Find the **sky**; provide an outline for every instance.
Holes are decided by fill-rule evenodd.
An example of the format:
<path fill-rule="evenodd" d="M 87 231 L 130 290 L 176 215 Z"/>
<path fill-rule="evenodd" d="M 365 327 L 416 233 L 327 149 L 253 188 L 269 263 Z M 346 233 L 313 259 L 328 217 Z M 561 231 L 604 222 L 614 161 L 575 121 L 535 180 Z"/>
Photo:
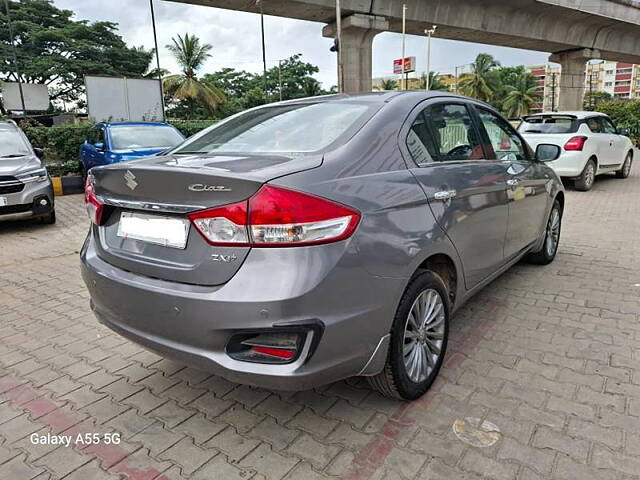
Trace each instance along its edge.
<path fill-rule="evenodd" d="M 154 0 L 161 67 L 177 74 L 177 65 L 165 47 L 176 34 L 188 33 L 197 35 L 202 41 L 213 45 L 212 56 L 204 66 L 200 73 L 206 73 L 228 67 L 255 72 L 262 72 L 262 57 L 260 39 L 260 18 L 257 14 L 170 2 L 162 0 Z M 277 65 L 278 61 L 300 52 L 304 60 L 318 66 L 320 71 L 315 76 L 327 89 L 336 84 L 336 54 L 329 51 L 333 40 L 323 38 L 321 32 L 324 24 L 269 16 L 265 16 L 265 34 L 268 67 Z M 149 2 L 145 0 L 54 0 L 55 6 L 74 11 L 76 20 L 107 20 L 119 24 L 119 31 L 129 46 L 143 46 L 148 49 L 153 48 L 153 40 Z M 546 53 L 448 40 L 435 38 L 432 42 L 432 70 L 441 73 L 453 73 L 455 66 L 472 63 L 478 53 L 490 53 L 505 66 L 547 63 L 548 57 Z M 392 59 L 400 57 L 401 45 L 401 35 L 396 33 L 381 33 L 375 37 L 373 45 L 373 77 L 392 76 Z M 426 71 L 426 41 L 424 37 L 407 35 L 406 44 L 407 56 L 416 56 L 416 67 L 419 72 Z"/>

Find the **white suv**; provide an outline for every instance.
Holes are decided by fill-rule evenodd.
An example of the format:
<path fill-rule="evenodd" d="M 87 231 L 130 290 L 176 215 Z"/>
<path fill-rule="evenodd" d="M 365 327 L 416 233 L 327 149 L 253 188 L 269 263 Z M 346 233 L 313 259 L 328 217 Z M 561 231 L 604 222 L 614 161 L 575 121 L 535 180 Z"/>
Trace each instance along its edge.
<path fill-rule="evenodd" d="M 633 145 L 624 129 L 619 131 L 606 115 L 596 112 L 558 112 L 537 114 L 525 117 L 518 130 L 534 150 L 538 144 L 555 144 L 562 148 L 561 156 L 557 160 L 548 163 L 559 176 L 575 179 L 575 189 L 587 192 L 592 188 L 596 175 L 615 172 L 618 178 L 627 178 L 630 172 L 634 151 Z"/>

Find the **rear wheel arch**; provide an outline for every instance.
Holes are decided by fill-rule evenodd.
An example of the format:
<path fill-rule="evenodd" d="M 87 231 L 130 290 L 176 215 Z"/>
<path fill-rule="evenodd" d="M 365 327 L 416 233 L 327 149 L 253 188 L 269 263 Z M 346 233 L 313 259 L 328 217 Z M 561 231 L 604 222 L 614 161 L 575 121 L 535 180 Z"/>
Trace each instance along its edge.
<path fill-rule="evenodd" d="M 414 274 L 413 277 L 426 270 L 430 271 L 438 275 L 442 280 L 448 290 L 450 303 L 453 306 L 455 302 L 459 278 L 458 271 L 454 261 L 449 255 L 441 253 L 431 255 L 419 265 Z"/>
<path fill-rule="evenodd" d="M 562 213 L 564 211 L 565 201 L 565 196 L 563 192 L 561 190 L 556 196 L 554 200 L 556 200 L 559 202 Z"/>

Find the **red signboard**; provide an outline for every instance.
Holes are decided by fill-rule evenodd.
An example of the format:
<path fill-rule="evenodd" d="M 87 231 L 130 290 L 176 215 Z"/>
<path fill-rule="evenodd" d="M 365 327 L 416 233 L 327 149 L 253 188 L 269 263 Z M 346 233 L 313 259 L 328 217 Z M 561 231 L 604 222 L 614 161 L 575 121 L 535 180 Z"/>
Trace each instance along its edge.
<path fill-rule="evenodd" d="M 413 72 L 415 71 L 415 57 L 405 57 L 403 62 L 403 59 L 395 59 L 393 62 L 393 74 L 399 74 Z M 403 68 L 403 64 L 404 62 L 404 70 Z"/>

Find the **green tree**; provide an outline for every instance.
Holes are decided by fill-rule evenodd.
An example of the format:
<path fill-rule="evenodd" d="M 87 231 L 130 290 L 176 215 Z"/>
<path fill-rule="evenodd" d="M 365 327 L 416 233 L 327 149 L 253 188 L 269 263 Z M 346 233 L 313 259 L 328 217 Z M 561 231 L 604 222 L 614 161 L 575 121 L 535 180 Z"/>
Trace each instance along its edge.
<path fill-rule="evenodd" d="M 201 44 L 198 37 L 187 33 L 183 36 L 179 35 L 172 39 L 172 43 L 165 47 L 171 52 L 182 69 L 182 73 L 167 76 L 162 80 L 165 93 L 173 100 L 192 101 L 202 105 L 211 112 L 215 111 L 217 105 L 226 99 L 224 93 L 214 85 L 204 83 L 197 78 L 197 72 L 211 55 L 209 52 L 214 48 L 209 44 Z"/>
<path fill-rule="evenodd" d="M 142 48 L 128 47 L 117 31 L 117 24 L 110 22 L 73 21 L 73 11 L 58 8 L 49 0 L 8 0 L 21 74 L 19 80 L 26 83 L 47 84 L 52 100 L 59 99 L 67 101 L 77 100 L 84 91 L 84 75 L 142 76 L 146 71 L 152 56 L 151 52 Z M 7 81 L 17 81 L 18 77 L 12 57 L 4 0 L 0 13 L 0 79 Z"/>
<path fill-rule="evenodd" d="M 598 107 L 601 103 L 610 101 L 614 98 L 610 93 L 603 91 L 594 91 L 592 92 L 586 92 L 584 98 L 583 105 L 585 110 L 591 111 L 598 110 Z"/>
<path fill-rule="evenodd" d="M 437 72 L 429 72 L 429 89 L 435 91 L 449 91 L 448 85 L 444 84 L 439 73 Z M 425 89 L 426 85 L 427 75 L 423 73 L 420 78 L 419 87 L 421 89 Z"/>
<path fill-rule="evenodd" d="M 323 92 L 319 81 L 312 77 L 308 77 L 302 80 L 302 88 L 303 96 L 308 97 L 317 96 L 322 95 Z"/>
<path fill-rule="evenodd" d="M 507 95 L 503 103 L 503 111 L 509 117 L 521 117 L 528 114 L 533 106 L 538 100 L 539 89 L 535 77 L 529 73 L 524 71 L 517 74 L 514 79 L 514 83 L 506 86 Z"/>
<path fill-rule="evenodd" d="M 493 99 L 495 94 L 500 90 L 500 77 L 497 68 L 500 64 L 490 54 L 480 53 L 472 64 L 472 72 L 467 74 L 462 75 L 459 84 L 460 92 L 465 95 L 471 97 L 487 102 Z"/>
<path fill-rule="evenodd" d="M 391 90 L 395 90 L 397 87 L 397 81 L 394 79 L 383 79 L 380 84 L 380 90 L 387 91 Z"/>

